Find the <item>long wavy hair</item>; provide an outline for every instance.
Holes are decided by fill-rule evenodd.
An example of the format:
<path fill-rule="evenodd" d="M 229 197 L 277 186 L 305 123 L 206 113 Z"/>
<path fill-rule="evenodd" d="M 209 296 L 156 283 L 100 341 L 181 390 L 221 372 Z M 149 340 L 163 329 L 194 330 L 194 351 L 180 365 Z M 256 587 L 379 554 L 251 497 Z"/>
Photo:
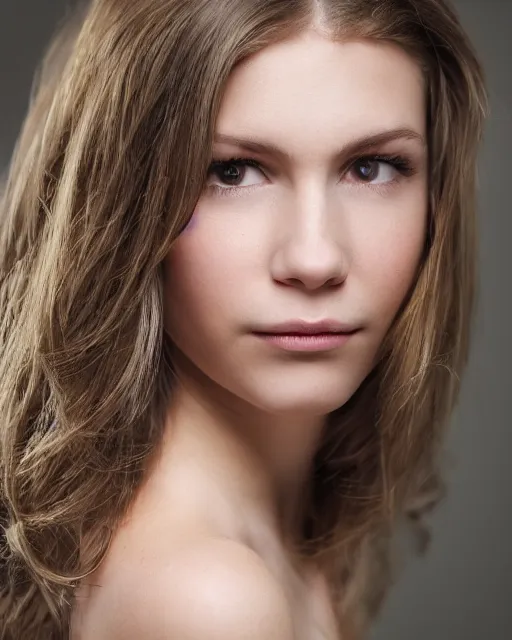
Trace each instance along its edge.
<path fill-rule="evenodd" d="M 0 636 L 6 640 L 68 638 L 74 588 L 100 564 L 158 446 L 173 385 L 171 349 L 163 329 L 162 260 L 185 227 L 202 192 L 211 158 L 213 134 L 225 83 L 237 63 L 268 46 L 315 27 L 333 40 L 370 39 L 393 43 L 410 53 L 422 68 L 425 80 L 428 121 L 430 219 L 424 254 L 416 280 L 382 346 L 380 362 L 349 402 L 328 417 L 324 439 L 315 460 L 305 521 L 296 552 L 324 563 L 333 591 L 337 615 L 361 630 L 376 613 L 389 582 L 390 538 L 397 520 L 405 514 L 415 522 L 437 492 L 439 451 L 467 359 L 476 277 L 475 195 L 477 154 L 488 106 L 482 67 L 455 13 L 444 0 L 126 0 L 92 0 L 58 33 L 38 74 L 29 109 L 2 192 L 0 222 Z"/>

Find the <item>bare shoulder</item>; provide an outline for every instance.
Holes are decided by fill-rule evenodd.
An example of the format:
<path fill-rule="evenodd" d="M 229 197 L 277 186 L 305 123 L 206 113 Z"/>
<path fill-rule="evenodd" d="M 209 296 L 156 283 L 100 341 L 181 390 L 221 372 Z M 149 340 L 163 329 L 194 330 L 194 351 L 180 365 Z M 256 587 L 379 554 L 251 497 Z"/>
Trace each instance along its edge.
<path fill-rule="evenodd" d="M 243 640 L 293 640 L 293 629 L 290 609 L 283 590 L 260 557 L 249 548 L 232 540 L 219 538 L 205 538 L 177 546 L 162 565 L 149 572 L 145 569 L 139 573 L 135 568 L 123 573 L 124 579 L 104 592 L 82 633 L 76 635 L 77 640 L 138 640 L 143 637 L 149 640 Z"/>

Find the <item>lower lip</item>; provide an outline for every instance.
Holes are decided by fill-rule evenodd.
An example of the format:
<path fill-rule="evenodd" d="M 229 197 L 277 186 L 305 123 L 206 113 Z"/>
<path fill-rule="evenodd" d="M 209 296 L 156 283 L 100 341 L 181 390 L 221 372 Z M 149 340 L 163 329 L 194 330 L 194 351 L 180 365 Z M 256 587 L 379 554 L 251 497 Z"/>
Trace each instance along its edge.
<path fill-rule="evenodd" d="M 255 334 L 260 338 L 273 345 L 285 350 L 303 352 L 318 352 L 332 350 L 345 344 L 351 337 L 354 333 L 342 333 L 310 334 Z"/>

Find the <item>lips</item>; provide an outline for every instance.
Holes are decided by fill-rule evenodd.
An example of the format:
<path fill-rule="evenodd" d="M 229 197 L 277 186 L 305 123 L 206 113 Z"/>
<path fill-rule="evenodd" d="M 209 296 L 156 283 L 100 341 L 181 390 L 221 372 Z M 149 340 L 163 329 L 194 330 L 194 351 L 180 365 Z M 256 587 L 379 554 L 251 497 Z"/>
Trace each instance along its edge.
<path fill-rule="evenodd" d="M 318 322 L 309 322 L 301 320 L 294 320 L 285 323 L 269 326 L 254 332 L 255 337 L 261 340 L 272 348 L 282 351 L 305 353 L 318 352 L 331 352 L 344 346 L 359 329 L 353 325 L 343 324 L 334 320 L 325 320 Z"/>
<path fill-rule="evenodd" d="M 327 319 L 322 321 L 312 322 L 304 320 L 294 320 L 288 321 L 278 324 L 258 328 L 254 333 L 265 335 L 284 335 L 305 336 L 335 334 L 351 334 L 356 332 L 360 328 L 353 324 L 342 323 L 336 320 Z"/>

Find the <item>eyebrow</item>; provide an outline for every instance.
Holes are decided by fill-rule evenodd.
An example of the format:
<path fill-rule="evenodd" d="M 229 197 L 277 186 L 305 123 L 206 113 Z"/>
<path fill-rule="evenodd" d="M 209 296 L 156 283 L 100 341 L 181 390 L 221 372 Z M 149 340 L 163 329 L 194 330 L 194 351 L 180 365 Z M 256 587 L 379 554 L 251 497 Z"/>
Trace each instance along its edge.
<path fill-rule="evenodd" d="M 406 127 L 402 127 L 376 132 L 376 133 L 353 139 L 343 146 L 341 150 L 336 153 L 336 157 L 341 157 L 352 156 L 366 152 L 386 143 L 398 140 L 412 140 L 420 142 L 422 147 L 426 147 L 425 138 L 418 132 Z M 227 143 L 241 148 L 251 152 L 270 155 L 287 159 L 289 162 L 292 158 L 288 152 L 274 144 L 255 139 L 242 138 L 224 134 L 216 133 L 213 140 L 218 143 Z"/>

